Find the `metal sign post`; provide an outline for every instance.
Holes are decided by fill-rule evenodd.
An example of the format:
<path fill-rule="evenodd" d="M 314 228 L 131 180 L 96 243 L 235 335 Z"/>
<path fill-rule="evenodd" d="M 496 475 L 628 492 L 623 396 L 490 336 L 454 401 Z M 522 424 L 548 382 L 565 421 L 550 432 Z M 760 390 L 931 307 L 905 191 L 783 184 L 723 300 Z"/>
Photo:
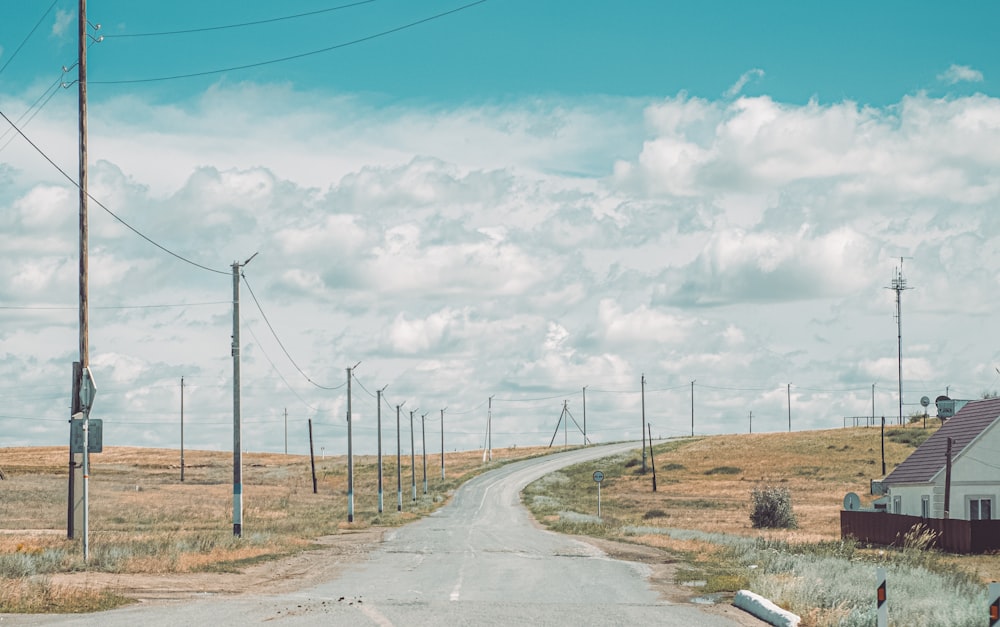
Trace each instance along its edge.
<path fill-rule="evenodd" d="M 597 485 L 597 515 L 599 519 L 601 516 L 601 484 L 604 479 L 604 473 L 600 470 L 593 472 L 593 478 Z"/>

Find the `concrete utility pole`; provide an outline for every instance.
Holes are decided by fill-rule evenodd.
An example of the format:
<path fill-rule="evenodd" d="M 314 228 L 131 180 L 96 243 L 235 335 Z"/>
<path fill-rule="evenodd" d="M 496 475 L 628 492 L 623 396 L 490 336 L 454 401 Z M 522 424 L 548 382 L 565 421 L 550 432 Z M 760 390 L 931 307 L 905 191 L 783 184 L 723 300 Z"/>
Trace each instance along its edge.
<path fill-rule="evenodd" d="M 790 433 L 792 429 L 791 424 L 791 411 L 790 388 L 790 382 L 786 387 L 787 392 L 788 412 L 788 429 Z"/>
<path fill-rule="evenodd" d="M 396 406 L 397 428 L 397 457 L 396 461 L 397 487 L 397 511 L 401 512 L 402 506 L 401 475 L 401 440 L 400 417 L 400 410 L 405 401 L 404 402 Z"/>
<path fill-rule="evenodd" d="M 440 411 L 441 442 L 441 479 L 444 480 L 445 478 L 445 457 L 444 450 L 445 452 L 444 435 L 444 412 L 446 408 L 442 408 Z"/>
<path fill-rule="evenodd" d="M 641 379 L 641 415 L 642 421 L 641 426 L 642 442 L 643 446 L 642 451 L 642 472 L 645 473 L 647 469 L 646 433 L 645 407 L 644 396 L 645 378 L 643 373 Z"/>
<path fill-rule="evenodd" d="M 583 428 L 584 446 L 588 446 L 588 440 L 586 432 L 586 387 L 588 386 L 583 386 L 582 391 L 582 396 Z"/>
<path fill-rule="evenodd" d="M 353 458 L 352 439 L 352 418 L 351 401 L 352 403 L 351 384 L 352 374 L 353 368 L 347 368 L 347 420 L 348 460 L 347 464 L 348 484 L 347 492 L 348 504 L 348 522 L 352 523 L 354 519 Z M 360 362 L 354 366 L 355 369 Z"/>
<path fill-rule="evenodd" d="M 180 481 L 184 482 L 185 477 L 184 438 L 184 378 L 181 376 L 180 391 L 180 473 Z"/>
<path fill-rule="evenodd" d="M 420 409 L 410 410 L 410 424 L 411 446 L 411 477 L 412 497 L 412 501 L 416 502 L 417 496 L 417 492 L 415 478 L 415 445 L 413 425 L 413 415 Z"/>
<path fill-rule="evenodd" d="M 428 491 L 427 474 L 426 436 L 426 414 L 421 415 L 422 446 L 422 455 L 423 477 L 423 494 L 426 495 Z"/>
<path fill-rule="evenodd" d="M 381 403 L 382 394 L 388 385 L 377 391 L 377 458 L 378 498 L 378 513 L 383 513 L 383 472 L 382 449 Z"/>
<path fill-rule="evenodd" d="M 233 327 L 231 351 L 233 362 L 233 534 L 237 537 L 242 537 L 243 489 L 242 480 L 241 407 L 240 356 L 240 316 L 239 312 L 240 296 L 240 272 L 257 254 L 256 252 L 243 263 L 233 262 L 232 266 L 233 288 Z"/>
<path fill-rule="evenodd" d="M 288 453 L 288 427 L 287 429 L 288 421 L 288 417 L 287 408 L 284 408 L 284 454 L 287 455 Z"/>
<path fill-rule="evenodd" d="M 690 397 L 691 401 L 691 436 L 694 437 L 694 386 L 696 381 L 692 379 L 691 384 L 691 393 Z"/>
<path fill-rule="evenodd" d="M 484 450 L 483 461 L 492 461 L 491 427 L 492 417 L 492 400 L 495 395 L 491 395 L 488 399 L 488 413 L 486 439 Z"/>

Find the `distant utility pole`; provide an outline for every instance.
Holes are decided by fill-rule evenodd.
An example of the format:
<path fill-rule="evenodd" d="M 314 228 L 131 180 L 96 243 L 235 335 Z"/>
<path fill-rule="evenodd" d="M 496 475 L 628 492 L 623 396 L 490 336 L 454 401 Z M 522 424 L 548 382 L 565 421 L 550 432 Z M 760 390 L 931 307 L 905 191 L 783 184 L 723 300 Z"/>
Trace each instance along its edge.
<path fill-rule="evenodd" d="M 694 408 L 694 387 L 696 380 L 691 380 L 691 392 L 690 396 L 691 404 L 691 436 L 694 437 L 694 426 L 695 422 L 694 415 L 695 417 Z"/>
<path fill-rule="evenodd" d="M 426 413 L 421 416 L 422 446 L 423 494 L 427 495 L 427 466 L 426 443 Z"/>
<path fill-rule="evenodd" d="M 233 533 L 235 537 L 242 537 L 243 489 L 242 478 L 241 409 L 240 367 L 240 318 L 239 309 L 240 287 L 240 272 L 257 254 L 256 252 L 241 264 L 234 261 L 232 265 L 233 285 L 233 327 L 231 352 L 233 361 Z"/>
<path fill-rule="evenodd" d="M 284 408 L 284 454 L 287 455 L 288 453 L 288 417 L 287 408 Z"/>
<path fill-rule="evenodd" d="M 750 410 L 749 413 L 749 433 L 752 434 L 752 410 Z"/>
<path fill-rule="evenodd" d="M 180 481 L 184 483 L 185 475 L 184 440 L 184 378 L 181 376 L 180 389 Z"/>
<path fill-rule="evenodd" d="M 649 441 L 649 448 L 650 460 L 652 471 L 652 491 L 655 492 L 657 491 L 657 487 L 655 466 L 655 462 L 653 453 L 653 449 L 651 431 L 651 425 L 647 422 L 647 429 Z"/>
<path fill-rule="evenodd" d="M 446 408 L 442 408 L 440 411 L 441 442 L 441 479 L 444 480 L 445 478 L 445 457 L 444 450 L 445 452 L 444 429 L 444 412 Z"/>
<path fill-rule="evenodd" d="M 642 421 L 641 425 L 642 445 L 643 443 L 642 452 L 642 472 L 645 473 L 647 469 L 646 433 L 647 429 L 642 427 L 646 427 L 644 394 L 645 380 L 644 374 L 641 375 L 641 417 Z"/>
<path fill-rule="evenodd" d="M 875 416 L 876 418 L 875 409 L 875 389 L 876 385 L 874 382 L 872 385 L 872 421 L 871 423 L 873 427 L 875 424 Z"/>
<path fill-rule="evenodd" d="M 401 476 L 401 439 L 400 416 L 401 407 L 405 404 L 405 400 L 403 403 L 396 405 L 397 429 L 397 457 L 396 461 L 397 487 L 397 511 L 401 513 L 402 505 Z"/>
<path fill-rule="evenodd" d="M 415 445 L 413 425 L 413 419 L 414 415 L 418 409 L 410 410 L 410 424 L 411 446 L 411 477 L 412 499 L 415 502 L 417 498 L 417 492 L 415 478 Z"/>
<path fill-rule="evenodd" d="M 791 411 L 790 388 L 790 383 L 788 383 L 786 389 L 787 393 L 788 411 L 788 429 L 790 433 L 792 429 L 791 424 Z"/>
<path fill-rule="evenodd" d="M 583 430 L 584 446 L 587 446 L 588 440 L 586 430 L 586 387 L 588 386 L 583 386 L 582 391 L 582 410 Z"/>
<path fill-rule="evenodd" d="M 901 313 L 901 295 L 904 290 L 913 288 L 907 287 L 907 283 L 902 271 L 904 257 L 900 257 L 900 265 L 896 269 L 895 275 L 889 288 L 896 292 L 896 311 L 898 346 L 898 372 L 899 424 L 903 424 L 903 405 L 902 382 L 902 336 Z"/>
<path fill-rule="evenodd" d="M 488 399 L 488 410 L 487 423 L 486 436 L 484 444 L 483 462 L 492 461 L 491 427 L 492 417 L 492 400 L 495 395 L 491 395 Z"/>

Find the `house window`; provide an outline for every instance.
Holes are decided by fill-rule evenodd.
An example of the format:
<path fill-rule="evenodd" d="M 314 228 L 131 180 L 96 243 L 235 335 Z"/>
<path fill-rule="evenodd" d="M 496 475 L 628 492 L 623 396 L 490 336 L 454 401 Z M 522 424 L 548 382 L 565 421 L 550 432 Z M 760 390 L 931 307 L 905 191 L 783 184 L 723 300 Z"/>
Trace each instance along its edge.
<path fill-rule="evenodd" d="M 971 498 L 969 502 L 970 520 L 988 520 L 992 519 L 992 499 L 988 498 Z"/>
<path fill-rule="evenodd" d="M 930 495 L 923 495 L 921 498 L 921 517 L 926 518 L 930 518 Z"/>
<path fill-rule="evenodd" d="M 902 514 L 901 496 L 893 496 L 893 513 L 898 514 Z"/>

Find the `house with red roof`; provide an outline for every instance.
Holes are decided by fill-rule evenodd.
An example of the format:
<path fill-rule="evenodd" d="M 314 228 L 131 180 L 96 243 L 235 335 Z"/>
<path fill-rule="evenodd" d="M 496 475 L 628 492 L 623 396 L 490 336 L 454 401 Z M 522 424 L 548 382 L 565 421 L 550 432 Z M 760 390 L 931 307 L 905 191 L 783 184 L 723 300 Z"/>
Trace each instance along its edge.
<path fill-rule="evenodd" d="M 1000 398 L 968 402 L 886 477 L 882 482 L 885 492 L 886 512 L 935 519 L 946 518 L 974 521 L 1000 518 L 996 513 L 1000 489 Z"/>

